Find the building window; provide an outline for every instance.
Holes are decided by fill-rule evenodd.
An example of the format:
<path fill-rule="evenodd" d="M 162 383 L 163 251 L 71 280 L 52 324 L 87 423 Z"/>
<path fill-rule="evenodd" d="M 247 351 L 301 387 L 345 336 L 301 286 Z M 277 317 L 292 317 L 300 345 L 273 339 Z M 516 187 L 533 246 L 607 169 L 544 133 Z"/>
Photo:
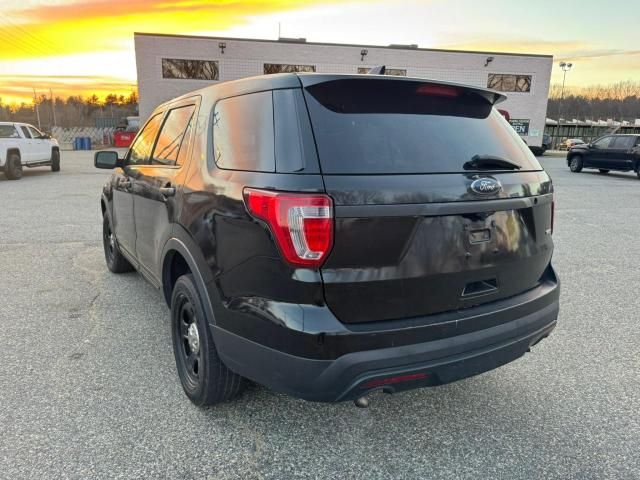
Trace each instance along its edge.
<path fill-rule="evenodd" d="M 408 74 L 407 73 L 406 69 L 389 68 L 385 68 L 385 75 L 396 76 L 405 76 Z M 357 72 L 359 74 L 367 74 L 372 67 L 358 67 Z"/>
<path fill-rule="evenodd" d="M 490 73 L 488 76 L 487 87 L 491 89 L 503 92 L 530 92 L 531 87 L 532 75 L 494 74 Z"/>
<path fill-rule="evenodd" d="M 215 80 L 219 80 L 219 70 L 218 61 L 204 60 L 170 59 L 162 58 L 162 78 L 177 79 Z"/>
<path fill-rule="evenodd" d="M 316 72 L 316 65 L 306 65 L 284 64 L 280 64 L 264 63 L 264 74 L 288 73 L 299 72 Z"/>

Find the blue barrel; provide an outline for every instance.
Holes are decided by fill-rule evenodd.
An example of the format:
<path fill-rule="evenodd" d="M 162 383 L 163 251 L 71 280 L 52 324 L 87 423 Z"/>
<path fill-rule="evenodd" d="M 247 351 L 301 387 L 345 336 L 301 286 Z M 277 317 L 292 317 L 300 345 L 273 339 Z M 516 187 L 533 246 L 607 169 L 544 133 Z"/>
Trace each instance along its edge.
<path fill-rule="evenodd" d="M 91 137 L 86 137 L 86 150 L 91 150 L 92 148 L 92 144 Z"/>
<path fill-rule="evenodd" d="M 73 144 L 73 149 L 76 150 L 82 150 L 81 137 L 74 137 Z"/>

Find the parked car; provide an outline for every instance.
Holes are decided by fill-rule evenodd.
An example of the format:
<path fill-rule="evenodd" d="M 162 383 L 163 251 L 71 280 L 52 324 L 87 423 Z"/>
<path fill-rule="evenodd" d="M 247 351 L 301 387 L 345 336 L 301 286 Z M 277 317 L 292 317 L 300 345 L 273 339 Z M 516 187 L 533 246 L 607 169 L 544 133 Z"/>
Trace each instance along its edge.
<path fill-rule="evenodd" d="M 626 172 L 633 171 L 640 177 L 640 135 L 619 134 L 615 135 L 608 135 L 601 137 L 589 144 L 574 145 L 567 154 L 567 164 L 572 172 L 578 173 L 584 168 L 594 168 L 605 174 L 613 170 Z"/>
<path fill-rule="evenodd" d="M 44 166 L 50 166 L 52 171 L 56 172 L 60 170 L 60 154 L 58 142 L 29 124 L 13 122 L 0 122 L 0 168 L 8 180 L 17 180 L 22 178 L 23 167 L 30 168 Z"/>
<path fill-rule="evenodd" d="M 572 147 L 578 145 L 582 145 L 586 143 L 581 139 L 573 138 L 575 139 L 568 139 L 563 142 L 563 144 L 564 148 L 568 151 Z"/>
<path fill-rule="evenodd" d="M 291 73 L 256 77 L 217 84 L 164 103 L 151 114 L 123 159 L 115 152 L 96 152 L 95 167 L 116 170 L 102 191 L 103 237 L 107 267 L 116 274 L 136 269 L 161 291 L 171 311 L 173 345 L 178 373 L 187 396 L 197 405 L 209 405 L 235 397 L 242 389 L 246 378 L 287 394 L 315 401 L 361 400 L 374 391 L 392 392 L 447 383 L 484 372 L 519 358 L 554 329 L 559 309 L 559 285 L 552 266 L 553 190 L 551 179 L 513 129 L 493 107 L 505 96 L 487 89 L 409 78 Z"/>
<path fill-rule="evenodd" d="M 541 146 L 530 146 L 530 149 L 534 155 L 538 156 L 542 156 L 545 152 L 547 150 L 551 148 L 551 137 L 547 134 L 543 134 L 543 138 L 542 141 Z"/>

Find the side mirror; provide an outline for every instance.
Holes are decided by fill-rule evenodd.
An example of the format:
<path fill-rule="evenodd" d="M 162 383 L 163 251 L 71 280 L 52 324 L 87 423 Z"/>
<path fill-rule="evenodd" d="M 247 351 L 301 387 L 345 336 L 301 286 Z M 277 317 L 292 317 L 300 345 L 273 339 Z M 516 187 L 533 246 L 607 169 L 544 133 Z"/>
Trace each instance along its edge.
<path fill-rule="evenodd" d="M 42 139 L 51 139 L 51 135 L 47 134 L 44 134 L 37 138 Z"/>
<path fill-rule="evenodd" d="M 118 153 L 114 151 L 97 151 L 94 156 L 94 167 L 102 169 L 112 169 L 121 166 L 121 162 L 118 156 Z"/>

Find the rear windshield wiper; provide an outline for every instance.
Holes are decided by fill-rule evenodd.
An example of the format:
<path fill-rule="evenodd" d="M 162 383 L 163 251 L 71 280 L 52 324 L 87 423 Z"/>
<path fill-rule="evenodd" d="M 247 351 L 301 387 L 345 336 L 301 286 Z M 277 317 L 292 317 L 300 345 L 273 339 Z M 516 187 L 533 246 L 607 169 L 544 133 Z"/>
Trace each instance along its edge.
<path fill-rule="evenodd" d="M 466 170 L 519 170 L 521 166 L 501 157 L 492 155 L 474 155 L 471 159 L 463 164 L 463 168 Z"/>

